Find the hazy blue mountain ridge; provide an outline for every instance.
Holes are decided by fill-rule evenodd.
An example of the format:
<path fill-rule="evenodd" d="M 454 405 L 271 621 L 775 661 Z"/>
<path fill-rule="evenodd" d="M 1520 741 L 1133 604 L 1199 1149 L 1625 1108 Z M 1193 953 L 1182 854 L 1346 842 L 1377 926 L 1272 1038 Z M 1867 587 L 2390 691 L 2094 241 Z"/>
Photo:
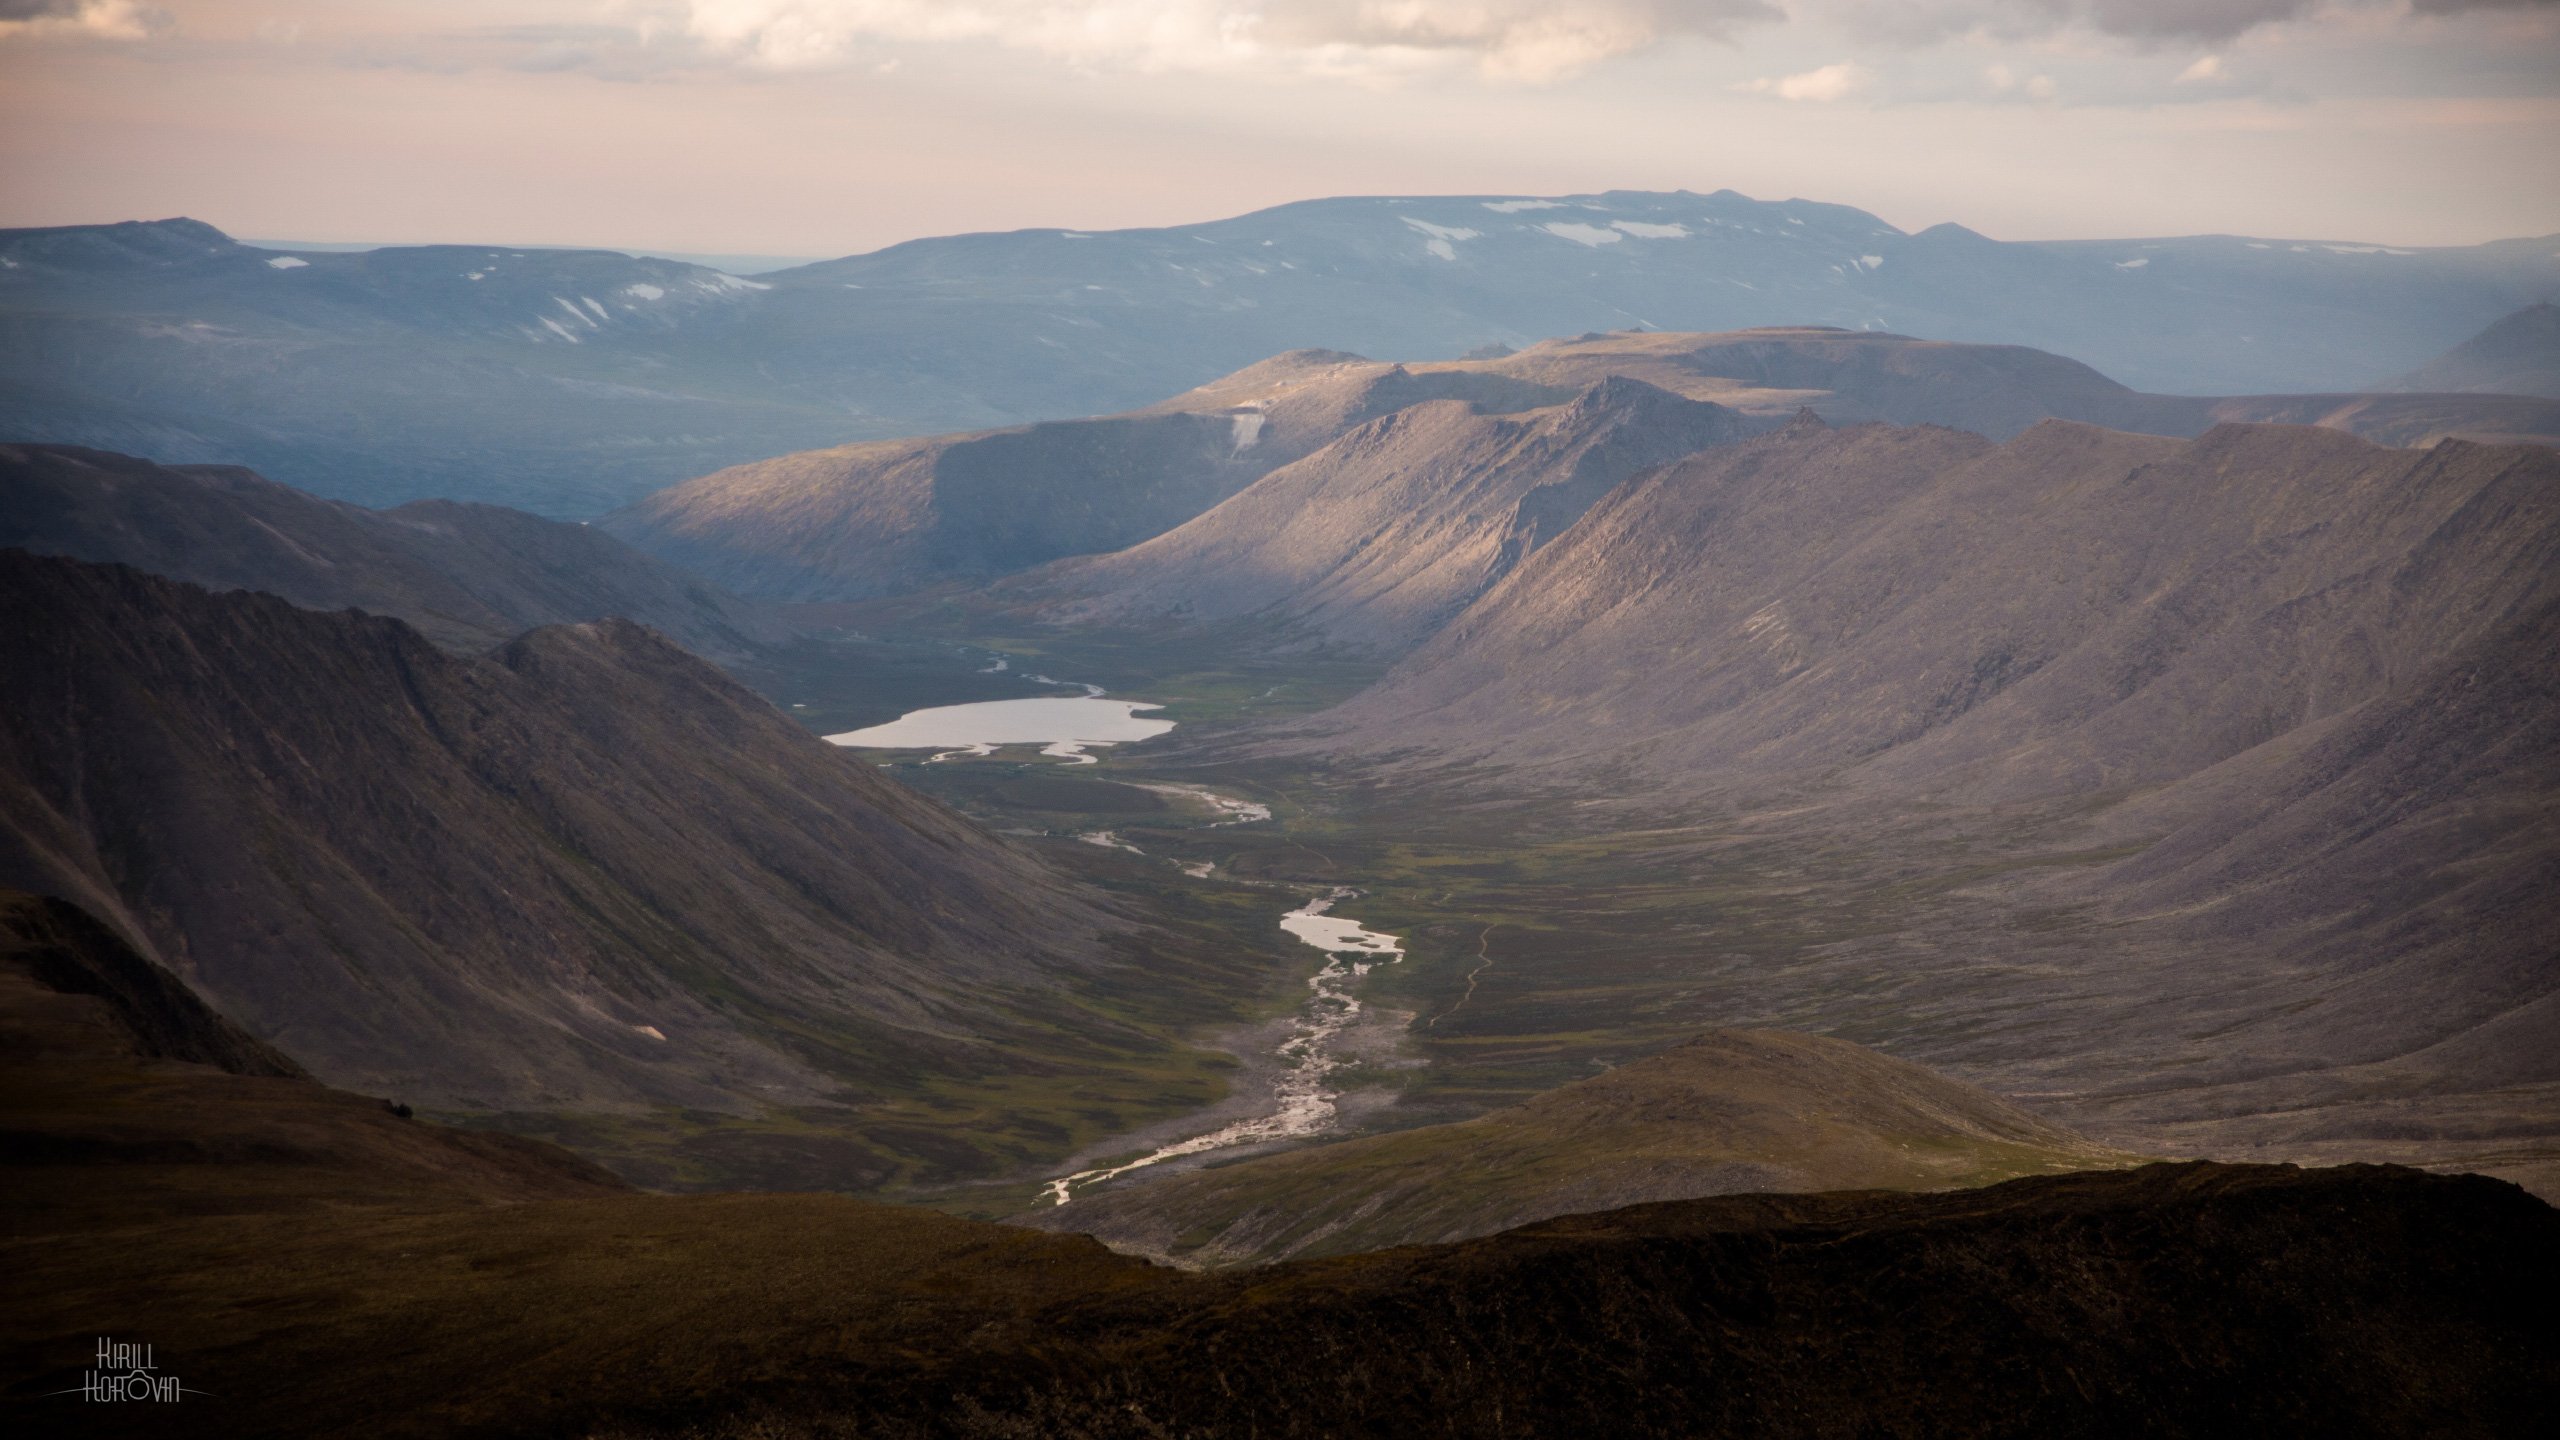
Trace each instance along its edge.
<path fill-rule="evenodd" d="M 496 501 L 554 516 L 590 516 L 673 482 L 748 460 L 841 443 L 1129 410 L 1280 351 L 1317 346 L 1417 361 L 1584 331 L 1820 324 L 2032 346 L 2074 356 L 2136 389 L 2196 394 L 2348 390 L 2408 370 L 2560 285 L 2560 247 L 2547 239 L 2434 249 L 2231 237 L 2009 244 L 1947 224 L 1910 234 L 1851 207 L 1715 192 L 1560 197 L 1355 197 L 1306 201 L 1202 225 L 1092 233 L 1045 229 L 934 238 L 746 280 L 703 267 L 607 252 L 435 246 L 286 254 L 238 245 L 208 225 L 185 220 L 0 232 L 0 439 L 93 445 L 177 463 L 233 462 L 316 492 L 380 505 L 428 495 Z"/>

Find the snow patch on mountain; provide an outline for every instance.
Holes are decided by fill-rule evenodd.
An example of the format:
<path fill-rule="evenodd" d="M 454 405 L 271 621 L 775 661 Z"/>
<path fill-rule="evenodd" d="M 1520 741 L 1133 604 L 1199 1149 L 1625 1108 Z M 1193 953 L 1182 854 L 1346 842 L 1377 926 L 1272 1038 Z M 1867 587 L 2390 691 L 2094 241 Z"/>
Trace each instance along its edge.
<path fill-rule="evenodd" d="M 1552 222 L 1538 228 L 1549 233 L 1585 246 L 1595 248 L 1620 242 L 1625 237 L 1620 231 L 1576 222 Z"/>

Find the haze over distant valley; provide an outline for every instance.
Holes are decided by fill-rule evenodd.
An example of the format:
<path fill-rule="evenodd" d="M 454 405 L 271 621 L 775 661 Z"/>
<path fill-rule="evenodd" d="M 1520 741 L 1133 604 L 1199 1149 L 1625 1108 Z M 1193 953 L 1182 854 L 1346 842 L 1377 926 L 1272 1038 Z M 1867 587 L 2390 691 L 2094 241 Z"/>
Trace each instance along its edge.
<path fill-rule="evenodd" d="M 1286 349 L 1314 347 L 1415 362 L 1591 331 L 1819 324 L 2056 350 L 2138 389 L 2191 395 L 2352 391 L 2382 384 L 2560 286 L 2560 243 L 2542 240 L 2444 248 L 2224 236 L 2004 244 L 1949 224 L 1909 235 L 1851 206 L 1756 200 L 1730 192 L 1332 198 L 1171 229 L 954 235 L 753 277 L 621 254 L 451 246 L 292 254 L 255 249 L 191 220 L 0 232 L 0 434 L 135 453 L 166 462 L 239 464 L 324 495 L 380 505 L 437 495 L 580 519 L 721 466 L 813 447 L 1134 409 Z"/>
<path fill-rule="evenodd" d="M 2495 0 L 2129 5 L 2107 0 L 660 0 L 0 1 L 0 873 L 0 1096 L 12 1302 L 0 1308 L 0 1431 L 237 1435 L 973 1440 L 2192 1435 L 2516 1436 L 2560 1400 L 2560 204 L 2560 7 Z"/>

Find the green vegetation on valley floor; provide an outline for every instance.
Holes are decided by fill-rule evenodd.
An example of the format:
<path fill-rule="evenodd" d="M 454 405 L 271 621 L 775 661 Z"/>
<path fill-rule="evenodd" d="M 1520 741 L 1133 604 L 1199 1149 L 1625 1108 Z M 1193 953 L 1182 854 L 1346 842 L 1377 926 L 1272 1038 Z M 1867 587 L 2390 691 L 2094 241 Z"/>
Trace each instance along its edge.
<path fill-rule="evenodd" d="M 888 773 L 1044 850 L 1107 885 L 1177 913 L 1211 895 L 1236 940 L 1266 949 L 1254 982 L 1262 1019 L 1287 1012 L 1311 967 L 1275 930 L 1280 913 L 1328 886 L 1357 888 L 1340 912 L 1403 940 L 1405 960 L 1373 970 L 1357 992 L 1392 1049 L 1363 1045 L 1330 1080 L 1345 1096 L 1337 1138 L 1469 1119 L 1725 1027 L 1773 1027 L 1848 1039 L 1989 1088 L 2104 1141 L 2143 1151 L 2313 1160 L 2384 1158 L 2526 1176 L 2550 1170 L 2549 1153 L 2464 1139 L 2536 1094 L 2471 1101 L 2445 1132 L 2395 1148 L 2369 1139 L 2292 1142 L 2278 1121 L 2230 1130 L 2208 1100 L 2193 1123 L 2153 1124 L 2141 1106 L 2204 1070 L 2224 1028 L 2248 1023 L 2250 1002 L 2178 989 L 2175 954 L 2149 948 L 2072 895 L 2072 880 L 2141 853 L 2140 838 L 2091 841 L 2091 821 L 2129 797 L 2120 791 L 1999 809 L 1843 807 L 1817 786 L 1768 798 L 1680 795 L 1601 802 L 1554 788 L 1554 778 L 1362 768 L 1243 740 L 1254 724 L 1309 715 L 1361 690 L 1383 666 L 1290 647 L 1269 631 L 1072 631 L 1032 625 L 972 594 L 823 608 L 848 630 L 924 657 L 857 722 L 871 724 L 915 707 L 988 698 L 986 665 L 1105 686 L 1115 697 L 1160 703 L 1181 728 L 1159 741 L 1100 749 L 1098 765 L 1063 764 L 1026 747 L 928 765 L 919 751 L 869 753 Z M 1045 1174 L 1036 1163 L 1003 1176 L 901 1192 L 974 1215 L 1014 1214 L 1037 1200 Z M 1137 785 L 1196 786 L 1270 806 L 1271 820 L 1239 825 Z M 1193 1044 L 1235 1044 L 1242 1007 L 1180 1033 Z M 1067 1153 L 1096 1165 L 1135 1157 L 1081 1127 Z M 830 681 L 847 698 L 873 692 L 857 663 Z M 1007 1128 L 1054 1108 L 1036 1092 L 1024 1117 L 986 1117 Z M 1102 832 L 1143 855 L 1078 841 Z"/>
<path fill-rule="evenodd" d="M 1000 631 L 957 601 L 906 611 L 848 646 L 816 645 L 792 693 L 845 696 L 834 712 L 793 711 L 814 730 L 835 730 L 856 695 L 894 695 L 899 709 L 990 698 L 987 682 L 1026 672 L 1103 685 L 1118 697 L 1156 701 L 1183 725 L 1164 741 L 1098 750 L 1099 764 L 1064 764 L 1025 746 L 929 764 L 919 751 L 862 752 L 892 775 L 1168 914 L 1211 912 L 1241 939 L 1279 945 L 1278 915 L 1326 886 L 1356 887 L 1343 912 L 1404 939 L 1407 960 L 1372 971 L 1359 995 L 1403 1029 L 1397 1057 L 1358 1056 L 1333 1081 L 1369 1102 L 1347 1107 L 1349 1133 L 1448 1122 L 1519 1102 L 1722 1026 L 1805 1028 L 1909 1054 L 1998 1047 L 2006 1017 L 1979 997 L 1998 977 L 1965 972 L 1893 979 L 1841 951 L 1965 914 L 1964 889 L 2017 869 L 2102 863 L 2125 853 L 2016 843 L 2069 817 L 2031 816 L 1994 842 L 1915 821 L 1904 834 L 1847 839 L 1774 830 L 1745 814 L 1660 823 L 1532 793 L 1504 798 L 1499 784 L 1390 785 L 1289 756 L 1201 755 L 1202 743 L 1256 721 L 1310 712 L 1358 690 L 1379 666 L 1327 657 L 1282 655 L 1223 636 Z M 1034 1082 L 980 1110 L 943 1109 L 926 1118 L 973 1135 L 980 1126 L 1057 1140 L 1057 1101 Z M 1005 1180 L 926 1190 L 966 1214 L 1005 1214 L 1033 1203 L 1041 1183 L 1034 1165 Z M 1195 786 L 1271 806 L 1270 821 L 1221 825 L 1214 810 L 1143 786 Z M 1266 1017 L 1293 1003 L 1312 960 L 1289 957 L 1262 972 Z M 1194 1040 L 1241 1017 L 1203 1009 Z M 890 718 L 888 703 L 871 702 L 855 724 Z M 1075 1149 L 1102 1137 L 1087 1123 L 1071 1127 Z M 873 668 L 893 648 L 909 658 L 893 671 Z M 1142 855 L 1077 839 L 1104 833 Z M 1001 675 L 983 674 L 991 654 L 1009 659 Z M 2041 922 L 2067 933 L 2073 918 L 2054 913 Z"/>

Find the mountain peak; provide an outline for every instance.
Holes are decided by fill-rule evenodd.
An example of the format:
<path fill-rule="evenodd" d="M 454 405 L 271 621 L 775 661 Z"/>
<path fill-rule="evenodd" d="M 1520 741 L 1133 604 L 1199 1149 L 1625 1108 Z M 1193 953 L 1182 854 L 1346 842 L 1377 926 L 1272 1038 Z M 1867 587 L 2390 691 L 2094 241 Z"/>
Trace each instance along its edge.
<path fill-rule="evenodd" d="M 92 270 L 171 265 L 232 253 L 242 248 L 228 235 L 212 225 L 185 216 L 158 220 L 0 230 L 0 254 L 14 268 L 23 265 L 80 270 Z"/>
<path fill-rule="evenodd" d="M 2543 300 L 2501 318 L 2456 347 L 2384 387 L 2398 391 L 2518 394 L 2560 398 L 2560 307 Z"/>

